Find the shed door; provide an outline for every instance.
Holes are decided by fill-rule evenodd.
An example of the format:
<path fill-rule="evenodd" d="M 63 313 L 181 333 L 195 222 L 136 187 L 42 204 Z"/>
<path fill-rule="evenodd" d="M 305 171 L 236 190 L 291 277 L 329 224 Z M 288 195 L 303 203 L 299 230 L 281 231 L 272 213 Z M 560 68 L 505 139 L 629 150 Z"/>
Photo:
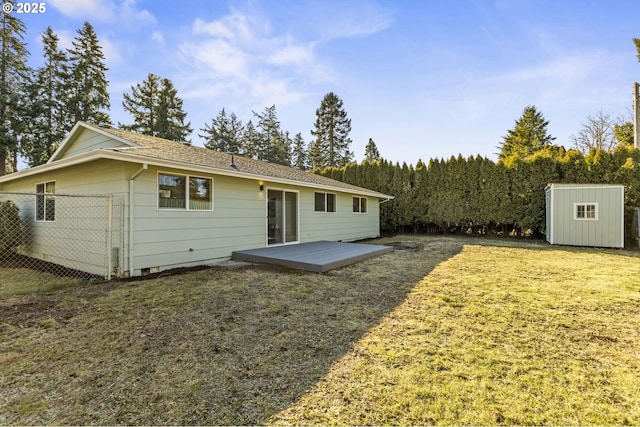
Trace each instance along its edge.
<path fill-rule="evenodd" d="M 298 193 L 289 191 L 268 189 L 267 202 L 267 241 L 269 245 L 276 244 L 282 244 L 298 242 Z"/>

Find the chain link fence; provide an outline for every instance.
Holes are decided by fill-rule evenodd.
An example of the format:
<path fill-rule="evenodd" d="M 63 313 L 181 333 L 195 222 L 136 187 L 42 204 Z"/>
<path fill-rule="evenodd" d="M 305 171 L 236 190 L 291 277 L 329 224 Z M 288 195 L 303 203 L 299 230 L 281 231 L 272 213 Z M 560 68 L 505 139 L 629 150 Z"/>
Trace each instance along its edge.
<path fill-rule="evenodd" d="M 109 195 L 77 195 L 53 194 L 45 192 L 41 193 L 0 192 L 0 270 L 7 268 L 13 269 L 24 268 L 33 269 L 59 275 L 86 279 L 91 278 L 103 278 L 108 280 L 121 275 L 123 263 L 123 203 Z"/>

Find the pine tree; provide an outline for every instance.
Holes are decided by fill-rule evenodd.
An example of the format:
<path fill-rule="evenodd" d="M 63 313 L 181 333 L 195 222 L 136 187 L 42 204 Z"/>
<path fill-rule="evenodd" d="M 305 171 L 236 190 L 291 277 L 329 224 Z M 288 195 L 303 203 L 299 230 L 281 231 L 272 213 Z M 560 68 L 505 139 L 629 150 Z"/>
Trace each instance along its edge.
<path fill-rule="evenodd" d="M 31 167 L 45 163 L 50 158 L 73 125 L 72 120 L 67 112 L 67 92 L 65 88 L 67 76 L 67 57 L 64 51 L 58 49 L 59 38 L 49 26 L 42 35 L 43 53 L 45 62 L 43 66 L 37 69 L 28 89 L 30 104 L 29 108 L 30 116 L 27 122 L 27 131 L 21 142 L 20 152 Z"/>
<path fill-rule="evenodd" d="M 287 157 L 287 154 L 286 140 L 280 128 L 280 123 L 278 119 L 275 104 L 270 107 L 266 107 L 262 115 L 253 111 L 254 116 L 258 119 L 256 128 L 260 136 L 255 147 L 255 152 L 258 160 L 263 160 L 283 164 L 287 164 L 287 158 L 290 163 L 290 154 Z M 288 147 L 288 152 L 290 153 L 290 147 Z"/>
<path fill-rule="evenodd" d="M 369 140 L 365 148 L 365 161 L 377 161 L 381 159 L 381 156 L 375 143 L 372 138 L 369 138 Z"/>
<path fill-rule="evenodd" d="M 275 163 L 287 166 L 291 166 L 291 153 L 292 141 L 289 135 L 289 131 L 281 131 L 276 137 L 271 139 L 269 161 Z"/>
<path fill-rule="evenodd" d="M 160 84 L 158 111 L 158 134 L 155 136 L 185 143 L 190 145 L 191 141 L 188 138 L 192 131 L 190 126 L 190 122 L 185 123 L 187 113 L 183 109 L 183 100 L 177 96 L 177 91 L 170 79 L 162 78 Z"/>
<path fill-rule="evenodd" d="M 124 110 L 129 112 L 133 117 L 134 123 L 130 125 L 124 125 L 119 122 L 118 126 L 123 129 L 141 133 L 147 135 L 155 136 L 158 126 L 158 116 L 157 106 L 159 102 L 159 82 L 160 78 L 155 74 L 149 73 L 146 80 L 131 87 L 131 94 L 123 93 L 123 101 L 122 103 Z"/>
<path fill-rule="evenodd" d="M 547 133 L 547 127 L 549 122 L 545 120 L 541 112 L 537 111 L 536 106 L 530 105 L 525 108 L 520 119 L 515 122 L 515 128 L 507 131 L 507 136 L 503 137 L 499 159 L 502 160 L 512 155 L 516 154 L 523 159 L 546 146 L 556 139 Z"/>
<path fill-rule="evenodd" d="M 292 145 L 292 166 L 298 169 L 303 170 L 308 170 L 310 165 L 309 164 L 309 157 L 306 149 L 306 145 L 301 133 L 297 133 L 294 137 Z"/>
<path fill-rule="evenodd" d="M 146 80 L 133 86 L 131 95 L 123 93 L 123 108 L 133 116 L 134 123 L 130 125 L 119 124 L 120 128 L 162 138 L 183 142 L 188 141 L 188 137 L 191 132 L 190 122 L 185 124 L 186 112 L 182 110 L 183 100 L 177 96 L 177 91 L 170 80 L 150 73 Z"/>
<path fill-rule="evenodd" d="M 320 106 L 316 111 L 316 120 L 314 124 L 315 129 L 310 132 L 315 137 L 314 148 L 312 155 L 312 161 L 314 168 L 321 168 L 327 166 L 344 166 L 352 161 L 353 155 L 349 150 L 352 140 L 348 137 L 351 130 L 351 121 L 343 107 L 343 102 L 334 92 L 329 92 L 323 99 Z"/>
<path fill-rule="evenodd" d="M 24 130 L 24 123 L 22 119 L 25 109 L 21 101 L 25 99 L 23 92 L 28 76 L 28 68 L 26 64 L 29 55 L 24 38 L 26 27 L 24 23 L 13 14 L 3 13 L 0 19 L 0 36 L 2 44 L 0 55 L 0 177 L 6 173 L 10 162 L 10 170 L 15 170 L 19 139 Z"/>
<path fill-rule="evenodd" d="M 105 58 L 97 36 L 93 27 L 89 22 L 85 22 L 82 28 L 77 31 L 77 35 L 72 43 L 73 47 L 68 52 L 70 64 L 69 98 L 67 106 L 74 123 L 78 121 L 88 121 L 100 125 L 111 125 L 111 120 L 108 113 L 101 110 L 109 110 L 110 106 L 109 94 L 107 89 L 108 85 L 105 74 L 108 69 L 105 64 Z"/>
<path fill-rule="evenodd" d="M 251 120 L 249 120 L 244 127 L 244 130 L 242 134 L 243 152 L 245 156 L 255 159 L 258 159 L 258 152 L 261 148 L 262 141 L 262 137 Z"/>
<path fill-rule="evenodd" d="M 234 113 L 227 117 L 224 107 L 215 118 L 213 118 L 210 125 L 205 124 L 205 127 L 200 129 L 203 133 L 197 135 L 205 140 L 204 147 L 214 150 L 239 154 L 243 154 L 242 139 L 243 128 L 242 124 Z"/>

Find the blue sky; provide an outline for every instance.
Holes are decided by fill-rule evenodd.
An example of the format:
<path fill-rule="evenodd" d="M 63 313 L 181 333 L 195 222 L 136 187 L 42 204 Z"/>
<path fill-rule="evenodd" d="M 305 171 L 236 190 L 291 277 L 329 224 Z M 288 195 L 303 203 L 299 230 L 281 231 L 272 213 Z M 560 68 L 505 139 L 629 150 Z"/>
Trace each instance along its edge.
<path fill-rule="evenodd" d="M 364 145 L 372 137 L 385 159 L 415 164 L 416 160 L 478 154 L 496 160 L 497 146 L 527 105 L 535 105 L 549 121 L 549 132 L 568 148 L 570 136 L 577 133 L 588 116 L 601 111 L 614 117 L 631 115 L 633 81 L 640 81 L 640 67 L 631 38 L 640 36 L 640 1 L 634 0 L 348 0 L 45 0 L 46 12 L 40 15 L 19 15 L 28 28 L 27 40 L 32 65 L 42 64 L 40 36 L 49 25 L 60 38 L 62 47 L 70 47 L 76 30 L 87 20 L 95 27 L 105 54 L 111 99 L 111 115 L 113 122 L 131 123 L 131 117 L 121 108 L 122 95 L 151 72 L 174 81 L 193 129 L 192 141 L 198 145 L 202 144 L 196 133 L 223 108 L 246 122 L 256 113 L 275 103 L 282 129 L 310 141 L 316 111 L 325 93 L 334 92 L 344 101 L 344 107 L 352 121 L 352 148 L 359 162 L 364 156 Z"/>

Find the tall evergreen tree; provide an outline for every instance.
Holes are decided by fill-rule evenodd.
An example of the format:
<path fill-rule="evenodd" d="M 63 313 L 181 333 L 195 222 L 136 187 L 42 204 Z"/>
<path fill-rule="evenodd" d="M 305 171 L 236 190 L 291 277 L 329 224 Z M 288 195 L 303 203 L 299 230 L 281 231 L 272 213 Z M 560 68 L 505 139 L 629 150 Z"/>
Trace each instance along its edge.
<path fill-rule="evenodd" d="M 189 144 L 191 143 L 188 138 L 192 131 L 190 126 L 190 122 L 185 123 L 187 113 L 183 109 L 183 100 L 177 96 L 177 91 L 170 79 L 162 78 L 160 84 L 158 111 L 158 134 L 155 136 Z"/>
<path fill-rule="evenodd" d="M 21 101 L 25 99 L 23 92 L 28 76 L 28 68 L 26 64 L 29 55 L 24 38 L 26 27 L 24 23 L 13 14 L 2 13 L 0 19 L 0 37 L 1 41 L 0 62 L 0 176 L 6 174 L 9 165 L 11 170 L 15 170 L 19 139 L 24 130 L 24 123 L 22 119 L 25 109 Z"/>
<path fill-rule="evenodd" d="M 547 133 L 547 127 L 549 122 L 545 120 L 541 112 L 538 111 L 535 106 L 531 105 L 524 108 L 521 118 L 516 121 L 513 129 L 507 131 L 507 136 L 503 137 L 503 141 L 499 155 L 499 159 L 502 160 L 515 154 L 522 158 L 529 156 L 552 142 L 555 138 Z"/>
<path fill-rule="evenodd" d="M 370 139 L 365 147 L 365 161 L 377 161 L 381 159 L 381 156 L 375 143 L 372 138 L 368 138 Z"/>
<path fill-rule="evenodd" d="M 185 124 L 186 112 L 182 110 L 183 100 L 177 96 L 177 91 L 172 82 L 168 79 L 149 73 L 146 80 L 133 86 L 131 94 L 123 93 L 123 108 L 133 116 L 134 123 L 130 125 L 119 124 L 119 128 L 138 132 L 144 134 L 183 142 L 188 141 L 188 137 L 191 132 L 190 122 Z"/>
<path fill-rule="evenodd" d="M 73 47 L 68 52 L 70 64 L 69 98 L 67 105 L 74 123 L 78 121 L 88 121 L 100 125 L 111 125 L 111 120 L 108 113 L 102 110 L 110 110 L 110 100 L 107 88 L 108 84 L 105 73 L 108 69 L 105 64 L 105 58 L 97 36 L 93 27 L 89 22 L 85 22 L 82 28 L 77 31 L 77 35 L 72 43 Z"/>
<path fill-rule="evenodd" d="M 257 140 L 252 149 L 255 153 L 258 160 L 263 160 L 286 165 L 290 165 L 290 141 L 281 130 L 280 123 L 278 119 L 275 104 L 270 107 L 266 107 L 262 113 L 252 112 L 257 119 L 256 129 L 261 137 Z"/>
<path fill-rule="evenodd" d="M 131 87 L 131 94 L 123 93 L 123 109 L 132 115 L 134 123 L 130 125 L 125 125 L 119 122 L 118 126 L 123 129 L 138 132 L 147 135 L 155 136 L 158 126 L 158 110 L 157 106 L 159 102 L 159 82 L 160 78 L 155 74 L 149 73 L 146 80 Z"/>
<path fill-rule="evenodd" d="M 306 147 L 306 144 L 300 132 L 293 137 L 292 150 L 292 166 L 298 169 L 303 170 L 308 170 L 310 165 L 309 164 L 309 158 Z"/>
<path fill-rule="evenodd" d="M 249 120 L 245 125 L 242 135 L 243 147 L 243 152 L 245 156 L 255 159 L 258 159 L 258 153 L 261 148 L 262 141 L 262 137 L 251 120 Z"/>
<path fill-rule="evenodd" d="M 353 155 L 349 150 L 352 140 L 348 137 L 351 130 L 351 120 L 348 118 L 343 106 L 343 102 L 334 92 L 329 92 L 324 97 L 319 108 L 316 111 L 316 120 L 311 134 L 316 138 L 314 142 L 314 149 L 311 155 L 314 168 L 343 166 L 352 161 Z"/>
<path fill-rule="evenodd" d="M 58 49 L 59 38 L 49 26 L 42 35 L 44 65 L 37 69 L 29 88 L 30 116 L 26 124 L 28 129 L 21 141 L 20 151 L 29 165 L 34 166 L 45 163 L 55 151 L 62 140 L 73 125 L 66 108 L 68 92 L 66 88 L 67 72 L 67 57 L 64 51 Z"/>
<path fill-rule="evenodd" d="M 291 150 L 292 142 L 288 131 L 281 131 L 271 137 L 268 154 L 267 161 L 287 166 L 291 166 Z"/>
<path fill-rule="evenodd" d="M 227 117 L 224 107 L 213 120 L 212 118 L 211 125 L 205 124 L 205 127 L 200 129 L 203 133 L 197 135 L 205 140 L 204 147 L 214 150 L 239 154 L 243 154 L 242 141 L 243 126 L 241 122 L 234 113 Z"/>

